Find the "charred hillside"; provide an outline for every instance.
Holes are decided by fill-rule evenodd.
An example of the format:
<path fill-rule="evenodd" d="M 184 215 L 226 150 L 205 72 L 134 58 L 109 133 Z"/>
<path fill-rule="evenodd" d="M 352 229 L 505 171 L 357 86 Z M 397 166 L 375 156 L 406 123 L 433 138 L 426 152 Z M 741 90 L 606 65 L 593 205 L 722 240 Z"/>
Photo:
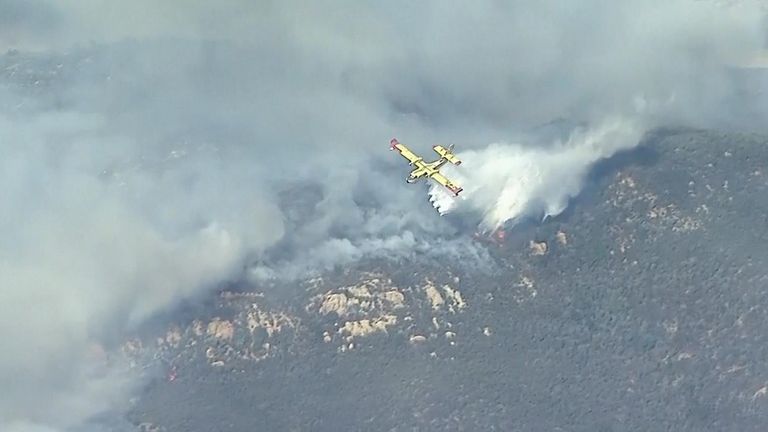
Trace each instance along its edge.
<path fill-rule="evenodd" d="M 664 129 L 649 135 L 641 148 L 597 168 L 590 187 L 568 213 L 538 225 L 519 226 L 495 243 L 470 240 L 488 249 L 495 271 L 466 271 L 450 262 L 367 262 L 298 284 L 278 295 L 274 290 L 222 292 L 212 316 L 173 326 L 157 340 L 131 342 L 124 348 L 135 359 L 161 358 L 166 375 L 156 380 L 132 409 L 131 420 L 172 431 L 321 430 L 464 430 L 683 431 L 762 430 L 768 418 L 767 315 L 768 256 L 765 252 L 768 202 L 768 137 L 685 129 Z"/>

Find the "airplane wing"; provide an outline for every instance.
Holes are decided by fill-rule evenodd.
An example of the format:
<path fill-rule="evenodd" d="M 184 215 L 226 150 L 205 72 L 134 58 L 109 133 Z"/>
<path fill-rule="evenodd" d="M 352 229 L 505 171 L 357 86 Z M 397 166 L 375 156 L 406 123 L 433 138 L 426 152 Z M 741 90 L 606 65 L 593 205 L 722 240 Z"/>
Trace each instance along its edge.
<path fill-rule="evenodd" d="M 460 165 L 461 161 L 454 155 L 451 149 L 448 149 L 440 145 L 433 146 L 433 150 L 437 153 L 443 158 L 444 158 L 450 162 L 455 165 Z"/>
<path fill-rule="evenodd" d="M 394 137 L 390 142 L 391 150 L 395 150 L 399 151 L 402 156 L 408 160 L 412 164 L 422 159 L 411 151 L 404 145 L 398 142 Z"/>
<path fill-rule="evenodd" d="M 440 184 L 449 189 L 456 197 L 464 189 L 455 184 L 445 176 L 438 172 L 432 175 L 431 178 L 438 182 Z"/>

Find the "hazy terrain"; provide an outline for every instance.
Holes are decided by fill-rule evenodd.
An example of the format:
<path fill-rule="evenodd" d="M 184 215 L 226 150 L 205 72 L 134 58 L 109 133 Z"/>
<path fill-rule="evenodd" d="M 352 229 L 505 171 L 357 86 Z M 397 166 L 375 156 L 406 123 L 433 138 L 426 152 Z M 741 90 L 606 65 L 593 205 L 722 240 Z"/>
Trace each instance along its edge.
<path fill-rule="evenodd" d="M 761 359 L 764 195 L 766 76 L 762 69 L 738 67 L 766 46 L 766 19 L 759 3 L 649 0 L 562 2 L 476 2 L 447 7 L 440 1 L 314 3 L 295 1 L 98 1 L 0 0 L 0 241 L 0 430 L 14 432 L 83 432 L 163 427 L 169 430 L 466 429 L 593 429 L 751 430 L 761 423 L 766 385 Z M 454 201 L 430 184 L 406 185 L 407 164 L 387 147 L 392 136 L 429 158 L 431 144 L 455 144 L 463 165 L 445 168 L 465 189 Z"/>
<path fill-rule="evenodd" d="M 174 349 L 172 338 L 161 346 L 179 374 L 172 382 L 161 376 L 132 412 L 136 422 L 151 422 L 171 430 L 207 431 L 284 430 L 380 430 L 759 431 L 765 425 L 768 370 L 763 363 L 768 318 L 762 306 L 766 301 L 765 211 L 768 200 L 768 144 L 767 137 L 681 129 L 656 131 L 639 149 L 597 172 L 594 186 L 573 211 L 538 226 L 518 227 L 500 247 L 489 245 L 494 270 L 477 272 L 460 269 L 452 262 L 433 262 L 416 253 L 408 262 L 369 262 L 300 286 L 287 300 L 263 289 L 263 297 L 226 296 L 216 300 L 213 315 L 233 322 L 233 337 L 208 331 L 211 318 L 198 315 L 203 329 L 199 337 L 189 330 Z M 245 317 L 255 310 L 285 315 L 273 336 Z M 382 330 L 346 339 L 345 323 L 367 319 L 375 324 L 391 313 Z M 341 315 L 316 305 L 346 292 Z M 266 342 L 273 346 L 256 358 L 240 359 L 240 354 Z M 402 292 L 402 306 L 382 300 L 389 291 Z M 443 284 L 461 293 L 461 302 L 442 289 Z M 444 301 L 435 303 L 429 293 L 433 284 Z M 547 250 L 533 248 L 531 242 L 546 242 Z M 204 353 L 212 346 L 216 351 L 208 359 Z"/>

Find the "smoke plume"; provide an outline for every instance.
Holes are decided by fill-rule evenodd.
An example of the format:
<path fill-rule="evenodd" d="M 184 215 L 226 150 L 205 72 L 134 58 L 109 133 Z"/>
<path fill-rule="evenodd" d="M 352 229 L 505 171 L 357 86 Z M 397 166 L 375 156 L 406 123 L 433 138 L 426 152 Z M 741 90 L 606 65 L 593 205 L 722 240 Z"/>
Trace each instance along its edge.
<path fill-rule="evenodd" d="M 444 212 L 480 214 L 486 229 L 530 215 L 559 213 L 579 191 L 585 173 L 594 162 L 635 144 L 644 131 L 659 124 L 728 125 L 743 119 L 745 106 L 725 66 L 763 47 L 762 13 L 750 2 L 726 8 L 695 0 L 591 0 L 570 4 L 557 1 L 486 1 L 448 5 L 438 1 L 409 2 L 186 1 L 0 0 L 0 48 L 10 50 L 0 58 L 0 401 L 0 431 L 81 431 L 106 413 L 123 408 L 138 382 L 109 356 L 125 335 L 154 315 L 228 281 L 302 275 L 366 257 L 388 256 L 457 257 L 483 262 L 483 249 L 468 242 L 462 227 L 436 215 L 429 198 Z M 435 143 L 455 143 L 465 165 L 445 170 L 465 187 L 465 201 L 448 202 L 437 189 L 405 184 L 408 166 L 387 148 L 392 135 L 423 154 Z M 560 119 L 572 125 L 559 140 L 536 135 L 538 126 Z"/>

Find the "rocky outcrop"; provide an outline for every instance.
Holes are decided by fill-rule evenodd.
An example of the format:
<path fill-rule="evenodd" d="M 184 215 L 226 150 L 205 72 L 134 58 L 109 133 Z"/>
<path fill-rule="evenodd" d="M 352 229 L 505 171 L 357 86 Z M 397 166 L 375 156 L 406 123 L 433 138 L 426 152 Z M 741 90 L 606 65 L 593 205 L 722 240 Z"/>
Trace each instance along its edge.
<path fill-rule="evenodd" d="M 160 359 L 169 370 L 175 370 L 176 365 L 198 359 L 202 359 L 212 366 L 234 366 L 239 362 L 264 360 L 278 351 L 287 340 L 289 344 L 299 330 L 300 320 L 287 312 L 272 310 L 261 304 L 261 300 L 250 293 L 223 292 L 220 296 L 221 305 L 233 311 L 227 318 L 218 316 L 206 321 L 194 320 L 184 327 L 177 324 L 170 327 L 164 337 L 158 338 L 152 343 L 136 338 L 123 344 L 123 352 L 135 365 L 144 364 L 151 359 Z"/>

